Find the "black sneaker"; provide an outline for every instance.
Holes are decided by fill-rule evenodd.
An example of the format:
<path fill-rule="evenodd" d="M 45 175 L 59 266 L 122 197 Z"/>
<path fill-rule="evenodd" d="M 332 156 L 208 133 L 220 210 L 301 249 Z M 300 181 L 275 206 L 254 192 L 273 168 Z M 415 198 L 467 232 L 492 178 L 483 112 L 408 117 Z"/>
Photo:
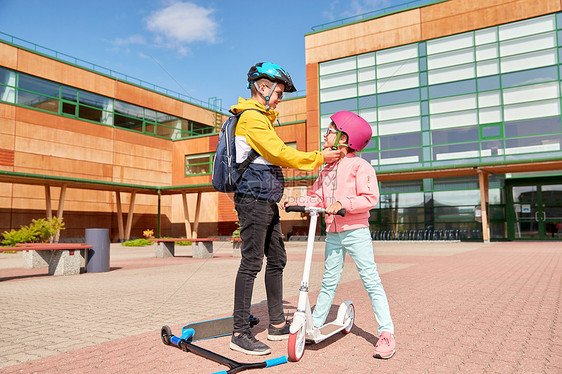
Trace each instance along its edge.
<path fill-rule="evenodd" d="M 233 335 L 231 339 L 230 346 L 231 349 L 251 355 L 266 355 L 271 353 L 270 347 L 263 343 L 259 341 L 254 337 L 250 331 L 246 331 L 237 335 Z"/>
<path fill-rule="evenodd" d="M 269 324 L 268 330 L 268 334 L 267 339 L 273 341 L 277 341 L 286 340 L 289 338 L 290 332 L 290 322 L 286 321 L 285 325 L 281 327 L 276 327 L 271 324 Z"/>

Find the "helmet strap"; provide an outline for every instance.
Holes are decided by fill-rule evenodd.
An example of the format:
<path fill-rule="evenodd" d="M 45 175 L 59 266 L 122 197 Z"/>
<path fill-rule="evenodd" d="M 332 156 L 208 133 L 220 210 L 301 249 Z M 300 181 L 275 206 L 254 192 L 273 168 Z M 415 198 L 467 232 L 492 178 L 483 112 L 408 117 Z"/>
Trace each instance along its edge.
<path fill-rule="evenodd" d="M 345 143 L 339 143 L 340 138 L 342 133 L 341 131 L 338 131 L 336 137 L 334 144 L 332 147 L 332 150 L 338 150 L 339 146 L 344 146 L 349 147 L 349 145 Z"/>
<path fill-rule="evenodd" d="M 270 109 L 269 102 L 270 98 L 276 87 L 278 83 L 276 82 L 272 82 L 274 83 L 271 88 L 267 96 L 262 94 L 261 93 L 258 85 L 257 82 L 254 82 L 254 85 L 258 93 L 263 96 L 266 102 L 265 105 L 265 109 L 268 110 Z"/>

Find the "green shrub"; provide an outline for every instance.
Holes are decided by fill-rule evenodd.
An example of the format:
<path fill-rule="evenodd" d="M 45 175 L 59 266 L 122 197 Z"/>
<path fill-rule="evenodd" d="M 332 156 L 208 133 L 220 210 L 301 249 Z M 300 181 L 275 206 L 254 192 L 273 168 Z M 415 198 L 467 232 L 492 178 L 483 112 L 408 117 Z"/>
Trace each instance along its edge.
<path fill-rule="evenodd" d="M 153 243 L 148 240 L 143 238 L 138 238 L 140 239 L 137 239 L 126 241 L 121 244 L 124 246 L 143 246 L 152 245 Z"/>
<path fill-rule="evenodd" d="M 34 218 L 29 226 L 20 226 L 20 229 L 16 230 L 13 229 L 9 232 L 5 231 L 2 235 L 3 239 L 1 243 L 6 246 L 14 246 L 19 243 L 31 243 L 39 241 L 45 242 L 47 241 L 52 242 L 59 231 L 64 229 L 64 223 L 62 218 L 53 217 L 53 218 L 46 219 L 42 218 L 37 220 Z"/>

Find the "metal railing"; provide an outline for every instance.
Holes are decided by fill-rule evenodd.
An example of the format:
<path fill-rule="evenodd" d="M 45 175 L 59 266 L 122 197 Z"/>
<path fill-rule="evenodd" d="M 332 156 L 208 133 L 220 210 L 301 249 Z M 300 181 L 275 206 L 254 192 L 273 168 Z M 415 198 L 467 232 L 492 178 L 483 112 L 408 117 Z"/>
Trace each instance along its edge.
<path fill-rule="evenodd" d="M 435 0 L 431 1 L 425 0 L 417 0 L 399 4 L 354 16 L 347 17 L 342 19 L 329 22 L 324 24 L 313 26 L 312 29 L 314 32 L 328 29 L 344 25 L 345 24 L 353 23 L 398 12 L 442 2 L 449 1 L 447 0 Z"/>

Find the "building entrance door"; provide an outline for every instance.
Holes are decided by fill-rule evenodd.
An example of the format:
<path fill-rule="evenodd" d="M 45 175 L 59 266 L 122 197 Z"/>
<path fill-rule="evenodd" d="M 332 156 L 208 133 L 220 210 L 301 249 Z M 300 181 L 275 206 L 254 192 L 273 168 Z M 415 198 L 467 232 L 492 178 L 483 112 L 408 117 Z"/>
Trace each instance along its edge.
<path fill-rule="evenodd" d="M 551 180 L 520 180 L 518 181 L 506 181 L 507 201 L 507 207 L 508 239 L 513 240 L 562 240 L 562 181 L 558 180 L 558 183 Z"/>

